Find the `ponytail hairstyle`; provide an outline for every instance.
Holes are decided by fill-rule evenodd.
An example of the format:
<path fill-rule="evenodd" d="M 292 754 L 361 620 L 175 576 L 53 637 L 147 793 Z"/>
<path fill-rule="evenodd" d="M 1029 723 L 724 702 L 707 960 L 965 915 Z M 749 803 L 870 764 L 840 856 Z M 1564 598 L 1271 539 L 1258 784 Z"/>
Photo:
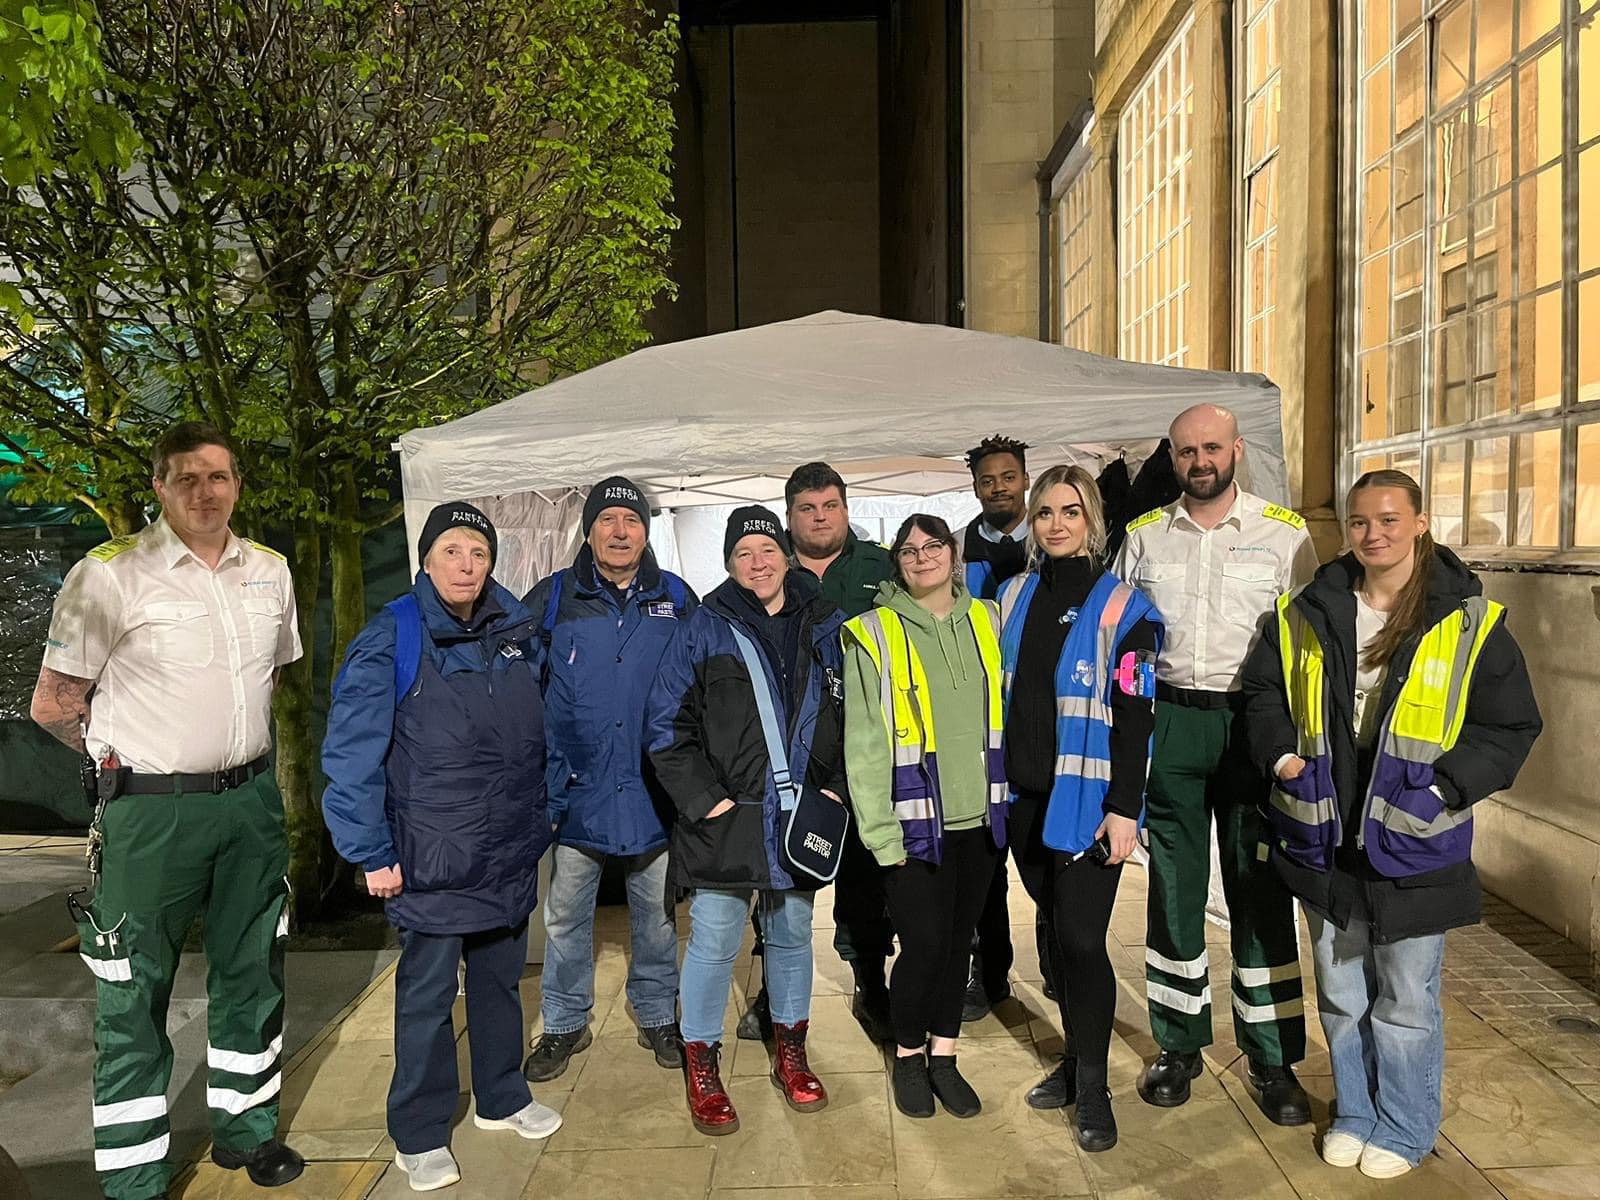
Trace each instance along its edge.
<path fill-rule="evenodd" d="M 1398 595 L 1386 623 L 1369 647 L 1361 665 L 1368 670 L 1379 669 L 1388 664 L 1404 642 L 1425 632 L 1427 605 L 1427 579 L 1436 547 L 1430 531 L 1425 531 L 1416 539 L 1412 574 Z M 1347 502 L 1362 490 L 1372 488 L 1393 488 L 1405 492 L 1415 514 L 1423 513 L 1422 491 L 1418 483 L 1405 472 L 1393 469 L 1381 469 L 1364 473 L 1351 488 Z"/>

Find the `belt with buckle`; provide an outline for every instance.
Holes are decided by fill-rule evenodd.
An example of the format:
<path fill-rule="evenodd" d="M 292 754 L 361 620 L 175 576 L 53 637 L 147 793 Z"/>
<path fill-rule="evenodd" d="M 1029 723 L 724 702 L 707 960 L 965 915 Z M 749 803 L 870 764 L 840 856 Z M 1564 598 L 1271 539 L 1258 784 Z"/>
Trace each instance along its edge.
<path fill-rule="evenodd" d="M 1185 707 L 1208 710 L 1242 709 L 1244 700 L 1242 692 L 1223 692 L 1183 688 L 1158 682 L 1156 690 L 1156 700 Z"/>
<path fill-rule="evenodd" d="M 268 757 L 264 755 L 244 765 L 201 774 L 150 774 L 127 772 L 118 791 L 122 795 L 138 794 L 205 793 L 217 794 L 241 786 L 268 768 Z"/>

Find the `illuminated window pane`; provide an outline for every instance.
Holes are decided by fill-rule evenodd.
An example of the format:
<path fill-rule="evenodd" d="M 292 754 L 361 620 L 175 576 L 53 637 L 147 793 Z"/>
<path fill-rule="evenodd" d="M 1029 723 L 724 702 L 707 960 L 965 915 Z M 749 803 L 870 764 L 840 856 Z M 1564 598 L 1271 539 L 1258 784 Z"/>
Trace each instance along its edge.
<path fill-rule="evenodd" d="M 1473 321 L 1457 320 L 1438 329 L 1434 337 L 1433 423 L 1434 427 L 1446 427 L 1459 424 L 1471 418 L 1471 391 L 1473 380 Z"/>
<path fill-rule="evenodd" d="M 1577 329 L 1588 331 L 1588 336 L 1580 336 L 1577 340 L 1577 400 L 1581 403 L 1600 399 L 1600 275 L 1580 282 L 1578 289 Z"/>
<path fill-rule="evenodd" d="M 1427 55 L 1427 42 L 1425 37 L 1417 36 L 1398 51 L 1394 61 L 1394 78 L 1398 85 L 1395 94 L 1395 129 L 1397 137 L 1402 137 L 1422 121 L 1426 105 Z"/>
<path fill-rule="evenodd" d="M 1577 268 L 1580 274 L 1600 267 L 1600 143 L 1581 153 L 1579 160 L 1579 177 L 1578 212 L 1579 228 Z"/>
<path fill-rule="evenodd" d="M 1461 209 L 1469 200 L 1470 154 L 1472 117 L 1469 109 L 1463 108 L 1445 119 L 1435 129 L 1435 139 L 1437 171 L 1436 187 L 1438 196 L 1437 215 L 1444 216 Z"/>
<path fill-rule="evenodd" d="M 1512 49 L 1512 19 L 1513 5 L 1507 0 L 1477 0 L 1474 77 L 1478 81 L 1484 81 L 1509 61 Z"/>
<path fill-rule="evenodd" d="M 1527 173 L 1559 156 L 1562 145 L 1562 47 L 1558 44 L 1543 52 L 1536 60 L 1524 65 L 1519 71 L 1517 98 L 1520 127 L 1519 141 L 1520 171 Z"/>
<path fill-rule="evenodd" d="M 1436 20 L 1434 67 L 1434 101 L 1436 109 L 1447 106 L 1465 91 L 1471 76 L 1472 24 L 1472 5 L 1464 0 L 1440 15 Z"/>
<path fill-rule="evenodd" d="M 1386 152 L 1391 142 L 1390 87 L 1389 67 L 1385 66 L 1375 71 L 1368 79 L 1365 86 L 1364 109 L 1366 116 L 1365 160 L 1369 162 Z"/>
<path fill-rule="evenodd" d="M 1395 239 L 1402 240 L 1421 231 L 1425 214 L 1424 193 L 1425 141 L 1418 136 L 1396 148 L 1393 158 L 1395 220 Z"/>
<path fill-rule="evenodd" d="M 1473 214 L 1474 299 L 1478 304 L 1509 297 L 1515 294 L 1512 276 L 1513 263 L 1511 229 L 1512 211 L 1511 194 L 1504 193 L 1477 206 Z"/>
<path fill-rule="evenodd" d="M 1389 465 L 1390 469 L 1401 471 L 1407 475 L 1414 481 L 1421 481 L 1421 466 L 1420 451 L 1407 451 L 1397 452 L 1389 456 Z"/>
<path fill-rule="evenodd" d="M 1425 0 L 1395 0 L 1394 12 L 1395 16 L 1394 26 L 1396 40 L 1402 39 L 1416 28 L 1422 18 Z M 1380 4 L 1382 0 L 1375 0 Z"/>
<path fill-rule="evenodd" d="M 1562 164 L 1556 163 L 1518 184 L 1519 256 L 1519 289 L 1526 291 L 1536 290 L 1559 282 L 1562 274 L 1563 232 L 1563 207 L 1561 191 Z"/>
<path fill-rule="evenodd" d="M 1560 522 L 1561 432 L 1558 428 L 1517 436 L 1517 498 L 1516 545 L 1537 548 L 1553 548 L 1559 545 Z"/>
<path fill-rule="evenodd" d="M 1561 399 L 1561 375 L 1562 319 L 1560 290 L 1554 290 L 1522 301 L 1518 306 L 1518 397 L 1518 407 L 1522 410 L 1543 410 L 1559 406 Z"/>
<path fill-rule="evenodd" d="M 1362 268 L 1361 279 L 1361 294 L 1362 346 L 1369 349 L 1389 340 L 1389 287 L 1387 255 L 1380 255 Z"/>
<path fill-rule="evenodd" d="M 1421 427 L 1422 357 L 1422 344 L 1420 339 L 1414 338 L 1396 344 L 1393 349 L 1392 418 L 1393 423 L 1392 434 L 1397 435 L 1417 432 Z"/>
<path fill-rule="evenodd" d="M 1361 356 L 1359 367 L 1359 382 L 1361 401 L 1361 438 L 1365 441 L 1379 441 L 1389 436 L 1388 373 L 1388 356 L 1386 350 L 1380 349 Z"/>
<path fill-rule="evenodd" d="M 1504 305 L 1476 316 L 1475 377 L 1474 388 L 1476 417 L 1481 418 L 1509 413 L 1512 407 L 1513 382 L 1511 357 L 1513 306 Z"/>
<path fill-rule="evenodd" d="M 1600 20 L 1591 18 L 1582 28 L 1579 34 L 1578 107 L 1579 113 L 1578 142 L 1582 144 L 1600 136 Z"/>
<path fill-rule="evenodd" d="M 1600 547 L 1600 422 L 1579 426 L 1577 431 L 1576 501 L 1574 507 L 1574 546 Z"/>
<path fill-rule="evenodd" d="M 1429 478 L 1427 506 L 1432 520 L 1432 533 L 1437 541 L 1450 545 L 1462 544 L 1465 489 L 1465 442 L 1455 442 L 1431 447 L 1429 451 Z"/>
<path fill-rule="evenodd" d="M 1360 457 L 1357 461 L 1356 474 L 1357 478 L 1368 472 L 1384 469 L 1388 463 L 1388 456 L 1381 454 Z"/>
<path fill-rule="evenodd" d="M 1387 0 L 1380 0 L 1367 6 L 1362 31 L 1363 53 L 1363 69 L 1370 68 L 1387 55 L 1391 47 L 1390 22 L 1390 6 Z"/>
<path fill-rule="evenodd" d="M 1463 544 L 1477 546 L 1502 546 L 1506 544 L 1508 531 L 1509 463 L 1510 439 L 1506 437 L 1477 439 L 1473 443 L 1471 460 L 1468 522 Z"/>
<path fill-rule="evenodd" d="M 1392 335 L 1397 338 L 1416 332 L 1422 328 L 1423 308 L 1423 267 L 1424 239 L 1419 236 L 1397 247 L 1394 252 L 1393 314 Z"/>
<path fill-rule="evenodd" d="M 1560 17 L 1561 0 L 1521 0 L 1518 27 L 1518 47 L 1527 47 L 1554 28 Z"/>
<path fill-rule="evenodd" d="M 1472 196 L 1476 199 L 1487 196 L 1511 180 L 1514 167 L 1512 127 L 1512 85 L 1509 78 L 1478 98 L 1474 105 L 1475 128 L 1473 138 Z"/>

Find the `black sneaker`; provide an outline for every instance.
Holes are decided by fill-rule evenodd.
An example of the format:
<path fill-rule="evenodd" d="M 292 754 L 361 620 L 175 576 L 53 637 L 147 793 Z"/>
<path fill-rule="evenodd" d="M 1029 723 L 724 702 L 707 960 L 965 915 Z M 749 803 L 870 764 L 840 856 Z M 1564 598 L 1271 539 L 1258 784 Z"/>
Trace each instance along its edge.
<path fill-rule="evenodd" d="M 1190 1099 L 1191 1081 L 1202 1073 L 1203 1067 L 1200 1052 L 1180 1052 L 1163 1049 L 1158 1058 L 1141 1073 L 1137 1085 L 1138 1094 L 1146 1103 L 1160 1107 L 1169 1108 L 1181 1106 Z"/>
<path fill-rule="evenodd" d="M 1029 1107 L 1041 1110 L 1053 1110 L 1067 1107 L 1076 1102 L 1076 1087 L 1077 1065 L 1075 1058 L 1063 1058 L 1052 1071 L 1026 1094 L 1025 1101 Z"/>
<path fill-rule="evenodd" d="M 1112 1108 L 1110 1090 L 1102 1085 L 1092 1085 L 1078 1090 L 1073 1124 L 1077 1143 L 1085 1152 L 1094 1153 L 1107 1151 L 1117 1145 L 1118 1133 Z"/>
<path fill-rule="evenodd" d="M 657 1065 L 666 1069 L 680 1069 L 684 1063 L 683 1040 L 676 1024 L 639 1029 L 637 1044 L 653 1051 Z"/>
<path fill-rule="evenodd" d="M 977 1116 L 982 1110 L 981 1099 L 967 1081 L 959 1074 L 955 1055 L 930 1055 L 928 1057 L 928 1076 L 933 1093 L 948 1112 L 959 1118 L 969 1118 Z"/>
<path fill-rule="evenodd" d="M 541 1036 L 523 1065 L 524 1078 L 531 1082 L 544 1082 L 560 1076 L 567 1069 L 571 1056 L 588 1048 L 593 1040 L 590 1028 L 586 1025 L 579 1030 L 562 1033 L 546 1033 Z"/>
<path fill-rule="evenodd" d="M 741 1040 L 762 1041 L 770 1041 L 773 1037 L 773 1032 L 768 995 L 764 985 L 754 1001 L 741 1017 L 736 1028 L 736 1037 Z"/>
<path fill-rule="evenodd" d="M 928 1061 L 922 1053 L 895 1057 L 892 1078 L 892 1087 L 896 1106 L 904 1115 L 914 1118 L 931 1118 L 935 1113 L 934 1095 L 930 1081 Z"/>
<path fill-rule="evenodd" d="M 1311 1110 L 1307 1095 L 1288 1066 L 1263 1064 L 1252 1060 L 1249 1065 L 1248 1078 L 1254 1100 L 1267 1119 L 1278 1125 L 1291 1127 L 1307 1124 L 1311 1119 Z"/>

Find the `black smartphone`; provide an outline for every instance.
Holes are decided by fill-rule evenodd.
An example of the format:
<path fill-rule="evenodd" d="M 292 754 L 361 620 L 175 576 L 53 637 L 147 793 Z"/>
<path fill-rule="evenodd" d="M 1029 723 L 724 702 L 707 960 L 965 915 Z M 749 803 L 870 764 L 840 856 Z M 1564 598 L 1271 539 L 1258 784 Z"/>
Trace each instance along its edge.
<path fill-rule="evenodd" d="M 1086 852 L 1086 856 L 1100 865 L 1105 865 L 1109 863 L 1112 851 L 1108 839 L 1103 836 L 1094 841 Z"/>

